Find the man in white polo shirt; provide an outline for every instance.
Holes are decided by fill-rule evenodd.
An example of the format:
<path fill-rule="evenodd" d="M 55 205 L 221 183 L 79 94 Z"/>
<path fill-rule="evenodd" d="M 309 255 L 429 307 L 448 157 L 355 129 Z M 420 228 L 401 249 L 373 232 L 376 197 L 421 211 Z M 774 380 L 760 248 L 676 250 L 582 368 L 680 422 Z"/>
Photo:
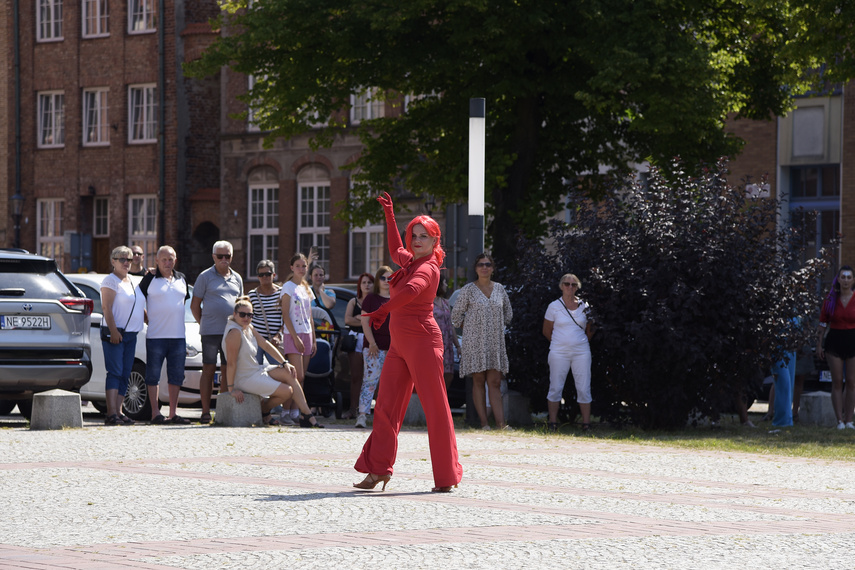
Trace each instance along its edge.
<path fill-rule="evenodd" d="M 139 286 L 146 299 L 148 326 L 146 337 L 146 352 L 147 356 L 146 383 L 152 408 L 152 424 L 172 423 L 177 424 L 189 424 L 189 420 L 177 415 L 177 400 L 184 379 L 186 351 L 185 318 L 185 302 L 189 297 L 189 289 L 184 275 L 174 269 L 177 257 L 174 249 L 167 245 L 159 248 L 156 257 L 156 268 L 146 273 Z M 169 397 L 169 414 L 168 419 L 161 415 L 158 394 L 159 381 L 164 360 L 166 361 Z"/>

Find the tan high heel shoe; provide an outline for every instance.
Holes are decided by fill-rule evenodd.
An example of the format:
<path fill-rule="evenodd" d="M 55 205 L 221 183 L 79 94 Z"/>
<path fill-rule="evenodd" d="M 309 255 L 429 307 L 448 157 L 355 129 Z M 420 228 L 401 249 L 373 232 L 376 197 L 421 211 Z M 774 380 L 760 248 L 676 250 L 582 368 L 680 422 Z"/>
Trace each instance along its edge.
<path fill-rule="evenodd" d="M 452 486 L 434 487 L 431 490 L 431 492 L 438 493 L 450 493 L 455 488 L 457 488 L 457 484 Z"/>
<path fill-rule="evenodd" d="M 368 473 L 364 480 L 358 483 L 354 483 L 352 487 L 365 490 L 369 490 L 374 489 L 381 481 L 383 484 L 381 491 L 384 491 L 387 484 L 391 478 L 390 474 L 378 475 Z"/>

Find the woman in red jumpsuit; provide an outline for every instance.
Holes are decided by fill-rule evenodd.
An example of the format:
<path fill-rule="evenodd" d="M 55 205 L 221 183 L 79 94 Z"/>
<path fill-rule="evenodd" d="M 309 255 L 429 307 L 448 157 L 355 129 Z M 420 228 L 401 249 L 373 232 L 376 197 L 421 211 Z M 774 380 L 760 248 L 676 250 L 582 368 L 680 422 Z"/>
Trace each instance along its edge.
<path fill-rule="evenodd" d="M 392 474 L 397 452 L 397 439 L 414 386 L 422 404 L 427 422 L 431 459 L 434 476 L 434 492 L 450 492 L 462 479 L 452 418 L 446 394 L 443 372 L 443 341 L 441 332 L 433 317 L 433 303 L 439 280 L 439 273 L 445 254 L 439 242 L 441 228 L 430 216 L 419 216 L 411 221 L 406 230 L 406 250 L 402 244 L 395 220 L 391 198 L 388 193 L 378 199 L 385 211 L 389 249 L 393 261 L 402 267 L 390 277 L 390 300 L 377 310 L 363 315 L 369 317 L 374 328 L 378 328 L 390 313 L 391 344 L 381 375 L 372 431 L 355 465 L 355 470 L 367 474 L 366 478 L 353 486 L 362 489 L 372 489 L 382 481 L 384 489 Z"/>

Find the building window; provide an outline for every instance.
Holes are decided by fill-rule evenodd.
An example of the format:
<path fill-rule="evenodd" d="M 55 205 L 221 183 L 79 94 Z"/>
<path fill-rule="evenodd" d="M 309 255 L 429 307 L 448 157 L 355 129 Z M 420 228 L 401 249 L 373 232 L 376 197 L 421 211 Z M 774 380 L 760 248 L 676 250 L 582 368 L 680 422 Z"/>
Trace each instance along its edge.
<path fill-rule="evenodd" d="M 61 268 L 63 263 L 64 219 L 64 201 L 60 199 L 39 199 L 37 203 L 37 233 L 38 239 L 37 248 L 40 255 L 56 259 Z"/>
<path fill-rule="evenodd" d="M 82 22 L 83 28 L 82 33 L 83 37 L 102 37 L 110 35 L 108 26 L 109 20 L 109 9 L 108 0 L 83 0 L 83 7 Z"/>
<path fill-rule="evenodd" d="M 350 124 L 357 125 L 362 121 L 384 117 L 385 102 L 378 98 L 378 90 L 372 88 L 351 96 Z"/>
<path fill-rule="evenodd" d="M 150 85 L 129 86 L 129 143 L 155 143 L 157 138 L 157 128 L 156 115 L 157 111 L 156 94 L 156 85 Z"/>
<path fill-rule="evenodd" d="M 83 91 L 83 144 L 87 146 L 104 145 L 109 144 L 109 127 L 107 115 L 107 109 L 108 89 L 104 88 L 98 89 L 88 89 Z"/>
<path fill-rule="evenodd" d="M 383 263 L 384 247 L 384 229 L 382 225 L 372 225 L 350 230 L 350 277 L 355 279 L 364 272 L 374 274 Z"/>
<path fill-rule="evenodd" d="M 144 250 L 146 259 L 153 260 L 156 254 L 157 224 L 157 198 L 153 194 L 143 196 L 129 196 L 129 233 L 128 246 L 138 245 Z"/>
<path fill-rule="evenodd" d="M 63 39 L 62 32 L 62 0 L 38 0 L 37 5 L 37 41 L 55 41 Z"/>
<path fill-rule="evenodd" d="M 328 174 L 318 166 L 312 166 L 303 170 L 298 177 L 298 249 L 306 255 L 313 246 L 318 249 L 318 261 L 329 273 L 329 240 L 331 211 L 330 194 L 330 183 Z"/>
<path fill-rule="evenodd" d="M 256 111 L 253 106 L 255 102 L 254 101 L 247 104 L 247 132 L 259 132 L 260 129 L 255 122 L 256 115 Z M 255 75 L 248 75 L 248 93 L 255 87 L 257 80 Z"/>
<path fill-rule="evenodd" d="M 94 225 L 93 237 L 109 237 L 109 199 L 106 197 L 98 197 L 94 199 L 94 204 L 93 217 Z"/>
<path fill-rule="evenodd" d="M 831 259 L 838 260 L 838 248 L 837 241 L 840 236 L 841 226 L 840 203 L 840 164 L 797 167 L 789 168 L 789 196 L 790 222 L 803 251 L 800 261 L 805 262 L 811 258 L 818 257 L 822 248 L 832 252 Z M 822 275 L 819 292 L 828 291 L 837 269 L 836 262 Z"/>
<path fill-rule="evenodd" d="M 44 92 L 38 94 L 38 147 L 43 148 L 52 148 L 64 146 L 64 93 L 60 91 L 58 92 Z"/>
<path fill-rule="evenodd" d="M 155 4 L 155 0 L 129 0 L 128 19 L 128 32 L 132 34 L 150 32 L 156 30 Z"/>
<path fill-rule="evenodd" d="M 263 186 L 254 185 L 249 187 L 249 213 L 248 234 L 249 250 L 248 271 L 252 271 L 257 265 L 262 259 L 278 260 L 279 213 L 279 187 L 267 185 Z"/>
<path fill-rule="evenodd" d="M 802 167 L 791 167 L 790 172 L 790 200 L 805 200 L 829 198 L 836 198 L 840 196 L 840 168 L 839 164 Z"/>

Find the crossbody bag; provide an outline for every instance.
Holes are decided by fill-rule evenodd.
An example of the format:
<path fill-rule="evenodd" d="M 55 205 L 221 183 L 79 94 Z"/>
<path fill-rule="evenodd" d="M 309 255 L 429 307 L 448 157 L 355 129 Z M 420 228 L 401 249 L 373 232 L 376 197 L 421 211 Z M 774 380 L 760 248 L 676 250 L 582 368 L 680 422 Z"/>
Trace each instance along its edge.
<path fill-rule="evenodd" d="M 590 337 L 587 332 L 586 328 L 579 324 L 573 316 L 572 313 L 564 303 L 563 299 L 559 299 L 559 300 L 567 313 L 571 318 L 576 325 L 584 332 L 586 336 L 590 341 Z"/>
<path fill-rule="evenodd" d="M 134 287 L 134 300 L 130 314 L 126 323 L 125 327 L 118 327 L 117 329 L 120 335 L 124 336 L 125 331 L 133 314 L 137 298 L 136 287 Z M 100 330 L 100 337 L 102 341 L 110 342 L 111 336 L 109 327 L 103 325 L 103 321 Z"/>

